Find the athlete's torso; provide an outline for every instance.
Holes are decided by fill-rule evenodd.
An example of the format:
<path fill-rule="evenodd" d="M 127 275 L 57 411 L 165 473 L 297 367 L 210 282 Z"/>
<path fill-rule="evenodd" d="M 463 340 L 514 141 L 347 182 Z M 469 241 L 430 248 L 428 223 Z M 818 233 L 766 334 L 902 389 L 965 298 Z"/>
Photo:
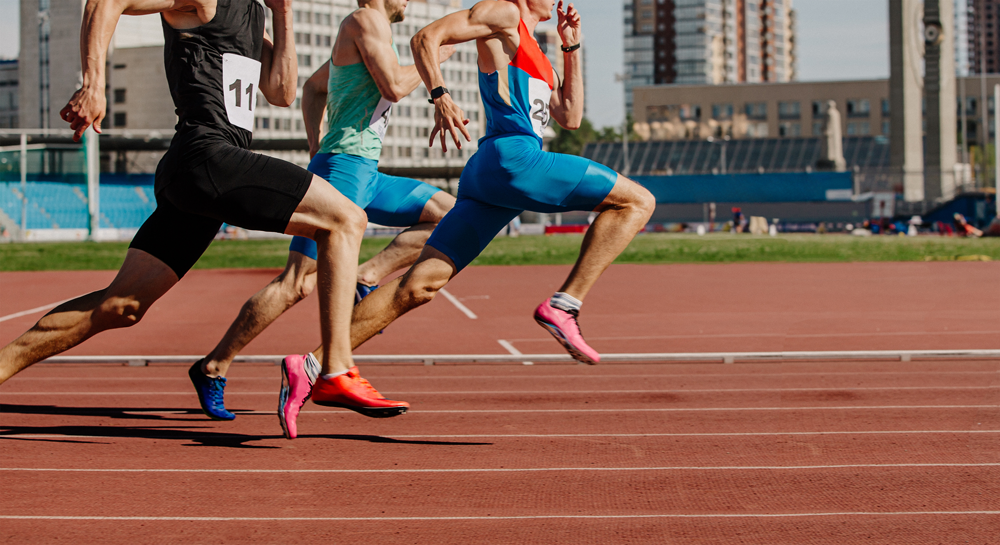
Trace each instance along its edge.
<path fill-rule="evenodd" d="M 244 148 L 250 148 L 260 73 L 260 60 L 263 44 L 265 14 L 263 7 L 255 0 L 218 0 L 217 10 L 213 19 L 204 25 L 190 29 L 174 29 L 162 19 L 165 42 L 164 55 L 167 79 L 178 118 L 176 142 L 194 143 L 222 138 L 226 142 Z"/>
<path fill-rule="evenodd" d="M 549 121 L 549 102 L 555 86 L 555 75 L 551 64 L 527 29 L 524 22 L 520 21 L 518 26 L 519 44 L 517 52 L 509 63 L 488 74 L 480 71 L 479 82 L 487 124 L 484 139 L 511 134 L 522 134 L 536 137 L 541 145 L 543 132 Z"/>
<path fill-rule="evenodd" d="M 330 72 L 327 95 L 327 120 L 328 130 L 320 142 L 320 153 L 348 154 L 375 160 L 379 159 L 391 112 L 392 103 L 382 97 L 380 92 L 366 65 L 362 62 L 345 66 L 335 66 L 330 60 Z M 392 50 L 398 55 L 395 43 Z"/>

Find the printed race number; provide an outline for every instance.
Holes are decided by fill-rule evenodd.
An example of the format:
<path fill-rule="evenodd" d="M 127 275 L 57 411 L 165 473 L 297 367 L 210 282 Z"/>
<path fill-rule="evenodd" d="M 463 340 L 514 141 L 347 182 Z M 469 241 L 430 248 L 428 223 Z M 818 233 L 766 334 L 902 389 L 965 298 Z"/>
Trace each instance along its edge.
<path fill-rule="evenodd" d="M 549 108 L 549 103 L 552 91 L 545 81 L 533 78 L 529 78 L 528 84 L 529 98 L 529 105 L 530 109 L 529 114 L 533 130 L 539 138 L 543 137 L 545 128 L 548 124 L 550 119 Z"/>
<path fill-rule="evenodd" d="M 369 127 L 376 132 L 380 141 L 384 140 L 386 134 L 392 107 L 392 103 L 384 98 L 381 98 L 369 122 Z"/>
<path fill-rule="evenodd" d="M 236 126 L 252 132 L 254 125 L 257 85 L 260 79 L 261 63 L 255 60 L 234 54 L 226 53 L 223 57 L 223 87 L 227 115 L 230 123 Z"/>

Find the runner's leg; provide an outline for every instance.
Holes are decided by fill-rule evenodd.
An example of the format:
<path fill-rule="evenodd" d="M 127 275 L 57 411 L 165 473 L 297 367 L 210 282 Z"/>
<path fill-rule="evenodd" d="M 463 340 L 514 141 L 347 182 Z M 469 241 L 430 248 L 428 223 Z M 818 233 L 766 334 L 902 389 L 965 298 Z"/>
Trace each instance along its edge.
<path fill-rule="evenodd" d="M 392 273 L 415 263 L 431 233 L 447 212 L 454 206 L 455 198 L 447 193 L 441 191 L 434 194 L 424 207 L 418 223 L 407 229 L 395 237 L 388 246 L 359 267 L 358 276 L 358 283 L 370 286 L 376 285 L 384 278 Z"/>
<path fill-rule="evenodd" d="M 323 374 L 345 371 L 353 367 L 350 338 L 350 327 L 357 273 L 357 259 L 367 220 L 365 213 L 326 181 L 314 175 L 309 189 L 290 219 L 285 233 L 311 238 L 317 243 L 318 249 L 317 263 L 322 345 L 324 349 L 320 361 Z"/>
<path fill-rule="evenodd" d="M 582 301 L 599 277 L 649 221 L 655 207 L 655 198 L 642 186 L 624 177 L 619 175 L 613 188 L 599 207 L 595 209 L 599 214 L 585 235 L 579 257 L 560 291 Z"/>
<path fill-rule="evenodd" d="M 0 351 L 0 384 L 32 364 L 70 349 L 102 331 L 130 326 L 138 323 L 150 306 L 179 281 L 178 275 L 164 262 L 141 250 L 130 248 L 121 268 L 115 278 L 107 288 L 80 297 L 58 306 L 43 317 L 30 329 Z"/>
<path fill-rule="evenodd" d="M 265 329 L 285 312 L 312 292 L 316 284 L 316 260 L 295 251 L 290 251 L 285 269 L 267 285 L 246 301 L 235 320 L 215 348 L 202 362 L 202 370 L 208 377 L 224 376 L 236 355 Z"/>

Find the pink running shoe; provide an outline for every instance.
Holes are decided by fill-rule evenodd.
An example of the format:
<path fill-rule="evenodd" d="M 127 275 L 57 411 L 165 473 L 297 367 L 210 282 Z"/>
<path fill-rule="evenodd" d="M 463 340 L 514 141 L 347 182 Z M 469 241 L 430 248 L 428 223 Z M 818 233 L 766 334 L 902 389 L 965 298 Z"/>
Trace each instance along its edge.
<path fill-rule="evenodd" d="M 534 319 L 560 342 L 573 358 L 583 363 L 594 365 L 600 361 L 600 355 L 588 345 L 583 338 L 578 323 L 578 311 L 564 311 L 550 306 L 551 299 L 547 299 L 535 309 Z"/>
<path fill-rule="evenodd" d="M 282 382 L 279 394 L 278 416 L 285 437 L 290 440 L 297 437 L 297 429 L 296 420 L 302 407 L 310 397 L 311 390 L 322 367 L 312 354 L 306 355 L 290 355 L 283 359 L 281 367 L 282 375 Z"/>

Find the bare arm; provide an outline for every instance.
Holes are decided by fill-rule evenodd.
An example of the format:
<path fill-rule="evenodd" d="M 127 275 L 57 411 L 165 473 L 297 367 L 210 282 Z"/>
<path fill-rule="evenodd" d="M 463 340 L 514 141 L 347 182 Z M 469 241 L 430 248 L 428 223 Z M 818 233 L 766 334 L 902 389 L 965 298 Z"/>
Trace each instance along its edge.
<path fill-rule="evenodd" d="M 570 53 L 561 52 L 564 59 L 564 80 L 554 92 L 550 101 L 550 114 L 562 128 L 574 130 L 579 128 L 582 122 L 584 107 L 584 85 L 582 73 L 582 52 L 578 49 Z M 581 22 L 579 13 L 571 2 L 564 12 L 562 0 L 560 0 L 557 7 L 558 23 L 557 27 L 564 46 L 569 47 L 580 43 L 581 35 Z"/>
<path fill-rule="evenodd" d="M 295 100 L 298 74 L 297 58 L 292 37 L 292 0 L 265 0 L 265 4 L 272 10 L 273 31 L 275 35 L 273 39 L 265 32 L 263 47 L 261 57 L 261 72 L 259 89 L 271 105 L 285 107 L 290 106 Z"/>
<path fill-rule="evenodd" d="M 323 113 L 325 109 L 328 91 L 329 73 L 330 62 L 325 62 L 306 82 L 303 87 L 301 105 L 309 150 L 310 158 L 318 152 L 320 143 L 320 132 Z"/>
<path fill-rule="evenodd" d="M 440 46 L 447 44 L 456 44 L 478 39 L 503 36 L 516 31 L 520 18 L 517 6 L 509 2 L 483 0 L 470 9 L 453 13 L 432 23 L 415 34 L 411 41 L 416 68 L 428 90 L 432 90 L 445 84 L 438 57 Z M 446 134 L 450 133 L 456 146 L 461 149 L 462 145 L 458 134 L 460 131 L 467 141 L 472 140 L 465 126 L 468 122 L 462 110 L 445 94 L 434 101 L 435 107 L 435 126 L 430 136 L 430 145 L 433 146 L 435 138 L 440 134 L 442 150 L 447 152 Z"/>
<path fill-rule="evenodd" d="M 78 141 L 90 124 L 100 134 L 102 121 L 106 115 L 105 68 L 108 47 L 121 14 L 138 15 L 167 12 L 172 14 L 172 19 L 183 22 L 191 27 L 206 23 L 215 16 L 216 0 L 88 0 L 84 10 L 81 29 L 81 56 L 82 86 L 59 113 L 62 119 L 68 122 L 74 131 L 74 140 Z"/>
<path fill-rule="evenodd" d="M 392 47 L 392 34 L 389 21 L 376 11 L 363 9 L 355 12 L 345 29 L 354 36 L 354 42 L 362 59 L 378 88 L 382 97 L 392 102 L 397 102 L 415 90 L 420 83 L 420 78 L 414 66 L 400 66 Z"/>

